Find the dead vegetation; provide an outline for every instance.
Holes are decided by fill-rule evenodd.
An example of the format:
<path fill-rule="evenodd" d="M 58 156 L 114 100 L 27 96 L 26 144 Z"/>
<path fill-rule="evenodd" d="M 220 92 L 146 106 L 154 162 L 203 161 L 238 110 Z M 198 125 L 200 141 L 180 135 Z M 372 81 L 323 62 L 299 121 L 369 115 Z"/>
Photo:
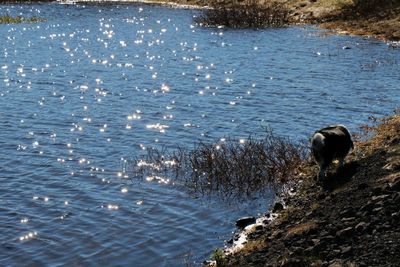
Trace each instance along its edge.
<path fill-rule="evenodd" d="M 216 194 L 226 197 L 240 197 L 263 192 L 272 186 L 278 187 L 288 181 L 294 174 L 298 167 L 308 156 L 307 146 L 303 143 L 294 141 L 288 138 L 275 135 L 271 130 L 267 130 L 265 138 L 261 139 L 255 139 L 250 136 L 244 140 L 237 140 L 233 138 L 227 138 L 215 143 L 198 142 L 192 150 L 180 148 L 170 152 L 166 150 L 159 150 L 155 149 L 149 150 L 146 156 L 132 160 L 130 164 L 130 171 L 134 177 L 156 177 L 167 176 L 185 185 L 189 192 L 193 194 L 205 195 Z"/>
<path fill-rule="evenodd" d="M 210 9 L 205 9 L 199 17 L 195 18 L 195 22 L 200 25 L 208 27 L 214 27 L 223 26 L 229 28 L 274 28 L 287 26 L 289 22 L 289 11 L 286 5 L 280 2 L 271 1 L 263 4 L 256 0 L 250 0 L 241 2 L 237 1 L 211 1 L 209 5 Z"/>

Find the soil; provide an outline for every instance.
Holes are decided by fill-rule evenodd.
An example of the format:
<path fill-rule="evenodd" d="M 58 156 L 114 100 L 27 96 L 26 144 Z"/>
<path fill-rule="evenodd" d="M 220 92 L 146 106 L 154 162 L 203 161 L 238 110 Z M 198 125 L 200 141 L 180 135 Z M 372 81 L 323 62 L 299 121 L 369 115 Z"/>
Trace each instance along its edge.
<path fill-rule="evenodd" d="M 299 184 L 294 196 L 284 195 L 285 209 L 280 212 L 277 218 L 267 225 L 254 227 L 253 231 L 248 237 L 247 244 L 238 252 L 218 259 L 217 266 L 330 266 L 400 266 L 400 125 L 400 115 L 395 115 L 381 121 L 378 125 L 371 127 L 366 127 L 367 133 L 374 135 L 369 140 L 356 142 L 356 148 L 348 157 L 345 165 L 341 170 L 336 170 L 335 166 L 330 170 L 324 183 L 318 185 L 315 180 L 318 169 L 312 162 L 303 165 L 294 179 L 294 184 Z"/>

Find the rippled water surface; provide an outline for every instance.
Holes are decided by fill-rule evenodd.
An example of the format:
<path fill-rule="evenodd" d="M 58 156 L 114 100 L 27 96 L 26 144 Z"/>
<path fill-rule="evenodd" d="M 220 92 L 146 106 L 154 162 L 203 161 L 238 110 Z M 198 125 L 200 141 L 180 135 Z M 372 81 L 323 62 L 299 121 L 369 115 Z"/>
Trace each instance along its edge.
<path fill-rule="evenodd" d="M 256 215 L 269 205 L 270 199 L 249 200 L 233 205 L 214 199 L 192 198 L 182 185 L 169 178 L 138 181 L 123 169 L 127 160 L 143 154 L 148 147 L 192 147 L 197 140 L 215 141 L 227 135 L 245 139 L 250 134 L 262 135 L 262 126 L 271 125 L 277 133 L 297 139 L 307 138 L 316 128 L 333 123 L 344 123 L 353 131 L 371 115 L 380 116 L 390 114 L 400 101 L 400 51 L 375 40 L 341 36 L 323 36 L 317 29 L 299 27 L 274 30 L 232 30 L 199 28 L 192 25 L 192 18 L 198 11 L 143 5 L 76 6 L 48 4 L 42 5 L 0 6 L 0 14 L 46 17 L 46 22 L 34 24 L 0 25 L 0 240 L 0 265 L 23 266 L 64 265 L 93 266 L 180 266 L 185 260 L 200 262 L 216 247 L 221 246 L 234 229 L 234 220 L 243 215 Z"/>

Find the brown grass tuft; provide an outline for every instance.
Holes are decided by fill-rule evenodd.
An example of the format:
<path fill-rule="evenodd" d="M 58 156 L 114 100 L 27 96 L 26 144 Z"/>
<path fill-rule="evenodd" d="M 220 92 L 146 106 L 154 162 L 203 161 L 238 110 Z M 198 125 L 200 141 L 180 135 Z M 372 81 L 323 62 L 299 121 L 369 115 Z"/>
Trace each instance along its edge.
<path fill-rule="evenodd" d="M 299 225 L 294 226 L 287 230 L 286 237 L 287 238 L 298 235 L 302 235 L 307 233 L 312 230 L 317 228 L 317 224 L 313 221 L 309 221 L 309 222 L 299 224 Z"/>

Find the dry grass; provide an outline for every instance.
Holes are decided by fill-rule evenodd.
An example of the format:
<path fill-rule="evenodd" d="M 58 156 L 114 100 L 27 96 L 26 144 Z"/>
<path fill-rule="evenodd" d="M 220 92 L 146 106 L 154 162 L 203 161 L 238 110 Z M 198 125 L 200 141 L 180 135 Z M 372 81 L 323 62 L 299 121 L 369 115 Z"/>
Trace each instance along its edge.
<path fill-rule="evenodd" d="M 260 251 L 266 249 L 268 246 L 267 242 L 263 239 L 259 238 L 261 239 L 249 240 L 241 250 L 241 254 L 242 253 L 245 255 L 253 253 L 256 251 Z"/>
<path fill-rule="evenodd" d="M 289 238 L 298 235 L 302 235 L 307 233 L 312 230 L 317 228 L 317 224 L 313 221 L 309 221 L 309 222 L 299 224 L 299 225 L 294 226 L 287 230 L 286 237 L 287 238 Z"/>
<path fill-rule="evenodd" d="M 379 147 L 391 145 L 398 144 L 400 143 L 400 111 L 396 110 L 396 114 L 394 116 L 388 117 L 378 121 L 379 123 L 378 125 L 374 125 L 370 126 L 368 125 L 362 126 L 363 133 L 362 134 L 364 140 L 369 139 L 366 141 L 360 141 L 357 145 L 365 149 L 370 150 L 375 149 Z"/>

